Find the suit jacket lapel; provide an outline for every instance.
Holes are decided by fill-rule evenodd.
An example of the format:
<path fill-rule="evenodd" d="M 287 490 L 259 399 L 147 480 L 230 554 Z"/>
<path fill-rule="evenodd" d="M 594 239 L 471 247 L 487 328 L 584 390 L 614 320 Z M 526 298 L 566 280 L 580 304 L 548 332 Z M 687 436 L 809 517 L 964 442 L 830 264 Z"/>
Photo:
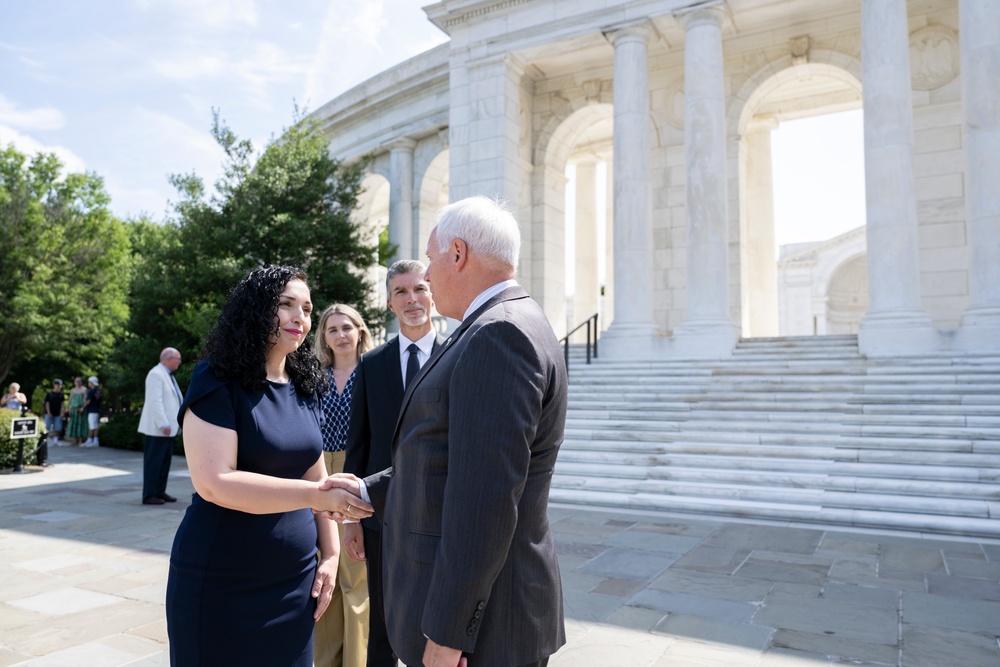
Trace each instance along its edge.
<path fill-rule="evenodd" d="M 399 340 L 398 336 L 387 344 L 384 354 L 381 355 L 382 359 L 385 364 L 385 370 L 387 374 L 391 397 L 393 405 L 398 407 L 402 404 L 403 396 L 403 380 L 400 363 Z"/>
<path fill-rule="evenodd" d="M 528 297 L 526 292 L 519 284 L 508 288 L 491 298 L 464 320 L 456 330 L 438 347 L 436 340 L 434 350 L 430 358 L 419 371 L 410 385 L 406 389 L 397 420 L 392 441 L 392 448 L 394 451 L 398 439 L 400 423 L 414 389 L 437 362 L 454 347 L 460 337 L 478 317 L 498 303 L 509 300 Z"/>

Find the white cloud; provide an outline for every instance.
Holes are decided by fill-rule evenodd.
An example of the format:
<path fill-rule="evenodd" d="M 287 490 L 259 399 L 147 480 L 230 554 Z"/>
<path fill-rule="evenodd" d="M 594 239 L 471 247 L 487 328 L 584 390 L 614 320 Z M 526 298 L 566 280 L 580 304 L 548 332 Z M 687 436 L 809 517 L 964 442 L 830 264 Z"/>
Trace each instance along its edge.
<path fill-rule="evenodd" d="M 34 109 L 18 109 L 16 105 L 0 94 L 0 124 L 6 125 L 24 130 L 52 130 L 64 127 L 65 119 L 62 113 L 57 109 L 50 107 L 41 107 Z"/>
<path fill-rule="evenodd" d="M 242 23 L 253 26 L 257 25 L 259 18 L 255 2 L 251 0 L 213 0 L 209 3 L 202 0 L 172 0 L 167 3 L 155 0 L 139 0 L 136 5 L 145 10 L 159 10 L 165 8 L 171 10 L 186 22 L 191 22 L 204 27 L 229 27 L 235 23 Z"/>
<path fill-rule="evenodd" d="M 38 153 L 54 153 L 65 166 L 65 172 L 77 173 L 86 171 L 87 167 L 85 161 L 71 150 L 65 147 L 57 145 L 46 145 L 30 136 L 23 134 L 8 126 L 0 124 L 0 148 L 12 143 L 19 151 L 27 155 L 32 156 Z"/>
<path fill-rule="evenodd" d="M 260 109 L 273 109 L 274 96 L 272 86 L 300 80 L 307 69 L 304 58 L 290 54 L 273 42 L 257 41 L 244 53 L 237 56 L 221 51 L 199 53 L 190 50 L 181 58 L 154 60 L 151 66 L 162 76 L 172 81 L 191 82 L 202 80 L 223 82 L 219 85 L 234 84 L 242 90 L 251 106 Z"/>

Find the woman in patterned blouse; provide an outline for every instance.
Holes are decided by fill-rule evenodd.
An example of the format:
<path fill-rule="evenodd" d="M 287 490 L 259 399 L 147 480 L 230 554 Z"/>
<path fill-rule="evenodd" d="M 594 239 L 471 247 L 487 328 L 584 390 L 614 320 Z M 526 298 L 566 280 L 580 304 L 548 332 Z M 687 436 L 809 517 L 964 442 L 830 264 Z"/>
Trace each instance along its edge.
<path fill-rule="evenodd" d="M 325 462 L 330 475 L 344 470 L 346 438 L 349 424 L 354 372 L 361 355 L 373 347 L 372 337 L 360 314 L 351 306 L 337 304 L 327 307 L 320 317 L 315 344 L 317 357 L 328 374 L 329 391 L 321 398 L 325 421 L 322 430 Z M 366 667 L 369 604 L 365 563 L 347 558 L 342 549 L 338 574 L 338 585 L 327 611 L 317 623 L 314 644 L 314 662 L 316 667 Z"/>

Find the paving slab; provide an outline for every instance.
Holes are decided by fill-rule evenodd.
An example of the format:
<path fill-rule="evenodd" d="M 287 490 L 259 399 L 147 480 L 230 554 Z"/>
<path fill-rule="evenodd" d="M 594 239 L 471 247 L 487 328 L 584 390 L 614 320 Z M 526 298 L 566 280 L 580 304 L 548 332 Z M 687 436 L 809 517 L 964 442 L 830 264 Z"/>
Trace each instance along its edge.
<path fill-rule="evenodd" d="M 1000 649 L 995 636 L 971 633 L 943 628 L 928 627 L 907 623 L 903 627 L 903 643 L 906 649 L 905 667 L 940 667 L 953 664 L 957 656 L 962 656 L 962 667 L 1000 665 Z"/>
<path fill-rule="evenodd" d="M 940 538 L 913 533 L 835 529 L 566 505 L 549 509 L 564 583 L 568 644 L 551 659 L 550 667 L 831 667 L 835 665 L 996 667 L 1000 617 L 1000 541 Z M 52 467 L 20 475 L 0 474 L 0 667 L 166 667 L 168 652 L 163 602 L 170 546 L 193 489 L 182 458 L 175 458 L 169 485 L 180 502 L 153 507 L 140 505 L 142 454 L 106 449 L 57 448 L 51 454 Z"/>

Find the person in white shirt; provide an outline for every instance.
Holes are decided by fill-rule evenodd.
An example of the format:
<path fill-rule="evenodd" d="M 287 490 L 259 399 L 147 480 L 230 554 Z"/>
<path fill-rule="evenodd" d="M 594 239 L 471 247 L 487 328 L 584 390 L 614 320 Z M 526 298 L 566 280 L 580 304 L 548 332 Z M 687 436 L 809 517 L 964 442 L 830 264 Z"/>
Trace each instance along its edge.
<path fill-rule="evenodd" d="M 168 347 L 161 351 L 159 363 L 148 372 L 145 383 L 145 397 L 139 424 L 138 431 L 146 436 L 144 450 L 144 475 L 142 503 L 148 505 L 162 505 L 167 502 L 175 502 L 176 498 L 166 493 L 167 480 L 174 448 L 174 440 L 180 429 L 178 422 L 178 412 L 183 399 L 183 395 L 173 375 L 182 362 L 182 356 L 176 348 Z"/>

